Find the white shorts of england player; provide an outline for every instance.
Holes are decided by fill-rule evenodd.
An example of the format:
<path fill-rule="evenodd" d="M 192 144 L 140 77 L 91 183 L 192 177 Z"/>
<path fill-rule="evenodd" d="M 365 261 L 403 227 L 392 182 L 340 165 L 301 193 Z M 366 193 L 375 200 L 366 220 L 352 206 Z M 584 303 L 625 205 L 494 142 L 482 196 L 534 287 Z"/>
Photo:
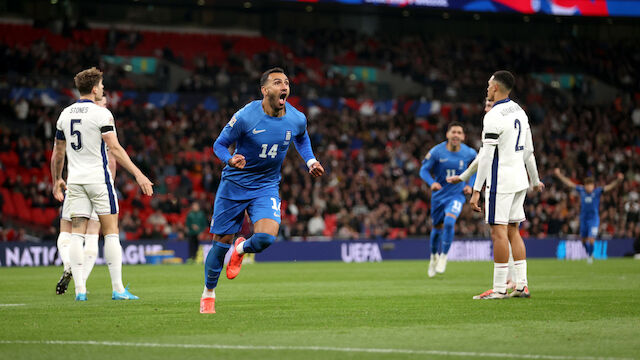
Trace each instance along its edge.
<path fill-rule="evenodd" d="M 69 213 L 70 218 L 77 217 L 82 217 L 89 218 L 93 210 L 98 215 L 117 214 L 119 210 L 117 196 L 112 184 L 87 184 L 83 185 L 75 184 L 67 184 L 68 194 L 67 198 L 69 202 Z"/>
<path fill-rule="evenodd" d="M 65 199 L 63 202 L 62 206 L 61 217 L 62 219 L 67 221 L 71 221 L 71 212 L 68 199 L 68 190 L 66 190 L 65 193 Z M 95 209 L 93 209 L 90 215 L 90 220 L 99 221 L 99 219 Z"/>
<path fill-rule="evenodd" d="M 491 199 L 491 194 L 488 192 L 485 193 L 485 222 L 492 225 L 495 224 L 499 224 L 506 225 L 510 223 L 519 223 L 526 220 L 524 209 L 524 201 L 527 193 L 527 189 L 514 193 L 495 193 L 495 199 Z"/>

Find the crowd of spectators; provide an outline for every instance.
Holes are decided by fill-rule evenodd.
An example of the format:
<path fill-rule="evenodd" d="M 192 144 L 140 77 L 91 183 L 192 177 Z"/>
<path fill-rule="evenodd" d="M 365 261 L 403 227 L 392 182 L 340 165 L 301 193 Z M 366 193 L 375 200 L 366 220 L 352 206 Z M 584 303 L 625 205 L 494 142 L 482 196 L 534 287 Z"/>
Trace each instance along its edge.
<path fill-rule="evenodd" d="M 290 152 L 284 165 L 281 189 L 283 209 L 282 237 L 288 239 L 313 235 L 346 238 L 406 237 L 423 236 L 429 233 L 430 192 L 418 175 L 422 159 L 431 146 L 443 141 L 446 124 L 453 119 L 464 123 L 469 145 L 478 147 L 482 106 L 478 106 L 455 107 L 447 116 L 439 114 L 422 121 L 406 114 L 367 116 L 347 107 L 341 111 L 327 109 L 309 120 L 308 128 L 316 154 L 327 170 L 326 176 L 316 180 L 311 179 L 295 151 Z M 619 170 L 627 176 L 621 187 L 603 196 L 601 207 L 603 235 L 632 236 L 640 230 L 637 226 L 639 209 L 638 186 L 640 181 L 639 142 L 640 124 L 634 123 L 630 114 L 640 109 L 640 102 L 619 111 L 613 107 L 567 108 L 541 107 L 545 115 L 540 119 L 532 118 L 537 158 L 543 181 L 549 186 L 544 193 L 530 196 L 527 206 L 528 221 L 522 226 L 525 234 L 538 237 L 577 234 L 579 201 L 551 175 L 556 166 L 578 182 L 589 174 L 595 176 L 600 185 L 612 180 Z M 133 179 L 124 171 L 117 173 L 116 184 L 121 202 L 123 231 L 135 238 L 186 237 L 185 218 L 192 203 L 196 202 L 210 215 L 222 167 L 212 154 L 211 144 L 235 109 L 212 112 L 201 109 L 186 111 L 171 107 L 150 110 L 129 106 L 112 108 L 121 140 L 136 162 L 156 184 L 156 195 L 150 201 L 140 195 Z M 32 134 L 3 127 L 1 131 L 0 152 L 12 152 L 19 156 L 23 168 L 48 168 L 47 157 L 52 137 L 44 137 L 44 124 L 55 122 L 58 109 L 48 109 L 32 101 L 29 112 L 43 118 Z M 44 178 L 23 179 L 6 177 L 1 187 L 24 194 L 35 208 L 56 206 L 50 195 L 50 183 Z M 457 233 L 462 237 L 485 236 L 487 229 L 480 216 L 465 207 L 458 223 Z"/>
<path fill-rule="evenodd" d="M 290 151 L 283 166 L 281 192 L 283 213 L 280 239 L 292 240 L 317 238 L 388 238 L 425 237 L 430 231 L 430 191 L 418 175 L 422 160 L 429 149 L 444 140 L 446 125 L 455 120 L 464 124 L 468 145 L 478 149 L 483 111 L 481 101 L 488 73 L 503 63 L 479 58 L 490 44 L 468 39 L 445 47 L 446 41 L 410 37 L 401 42 L 358 35 L 323 33 L 281 39 L 296 55 L 289 57 L 276 49 L 249 57 L 231 52 L 225 65 L 211 67 L 205 59 L 196 65 L 194 75 L 183 84 L 183 91 L 222 91 L 228 96 L 217 112 L 208 111 L 202 106 L 188 109 L 179 105 L 157 108 L 118 103 L 109 105 L 115 117 L 120 141 L 140 168 L 156 183 L 153 199 L 142 197 L 134 180 L 124 171 L 119 171 L 115 181 L 121 210 L 121 228 L 127 239 L 152 238 L 186 239 L 205 235 L 206 227 L 197 211 L 203 211 L 209 218 L 222 167 L 210 147 L 224 125 L 244 103 L 257 96 L 259 71 L 273 65 L 284 65 L 295 79 L 292 94 L 303 96 L 347 96 L 349 77 L 334 77 L 337 81 L 327 83 L 329 67 L 322 65 L 319 77 L 315 66 L 298 60 L 314 56 L 323 64 L 342 62 L 382 66 L 434 87 L 434 96 L 448 103 L 446 109 L 422 119 L 400 110 L 389 114 L 370 114 L 348 107 L 309 112 L 308 127 L 314 150 L 328 173 L 322 178 L 312 180 L 295 151 Z M 520 77 L 514 95 L 530 114 L 539 171 L 548 189 L 541 194 L 531 194 L 526 206 L 528 220 L 522 226 L 523 235 L 539 237 L 565 236 L 578 233 L 579 199 L 552 176 L 556 166 L 578 183 L 589 174 L 595 177 L 599 186 L 614 179 L 617 171 L 626 174 L 624 185 L 603 196 L 601 204 L 601 235 L 630 238 L 640 235 L 640 199 L 640 96 L 626 91 L 613 104 L 598 106 L 568 101 L 525 75 Z M 33 176 L 24 179 L 25 172 L 0 176 L 3 191 L 22 194 L 32 208 L 55 208 L 47 175 L 55 122 L 64 102 L 54 105 L 37 98 L 12 100 L 5 90 L 1 98 L 0 155 L 17 159 L 20 168 Z M 0 64 L 16 76 L 0 77 L 3 87 L 32 86 L 22 81 L 51 73 L 61 82 L 99 55 L 98 49 L 91 46 L 69 52 L 69 65 L 44 65 L 31 59 L 42 44 L 26 49 L 0 48 L 31 67 L 17 69 L 13 61 Z M 455 229 L 459 237 L 488 236 L 482 217 L 465 206 Z M 514 63 L 521 68 L 547 65 L 544 55 L 554 51 L 538 52 L 502 44 L 504 51 L 530 64 Z M 467 101 L 461 90 L 473 89 L 475 102 Z M 194 86 L 196 77 L 201 77 L 210 88 Z M 344 41 L 335 46 L 327 46 L 339 34 Z M 355 49 L 353 54 L 343 54 L 348 45 Z M 55 235 L 55 228 L 48 228 L 45 236 Z M 8 166 L 0 160 L 0 172 Z"/>

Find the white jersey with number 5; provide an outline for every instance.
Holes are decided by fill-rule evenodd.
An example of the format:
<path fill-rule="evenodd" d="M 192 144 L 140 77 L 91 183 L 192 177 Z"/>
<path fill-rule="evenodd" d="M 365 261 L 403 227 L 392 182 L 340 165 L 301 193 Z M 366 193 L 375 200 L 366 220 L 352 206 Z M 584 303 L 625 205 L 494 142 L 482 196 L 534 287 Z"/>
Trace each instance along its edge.
<path fill-rule="evenodd" d="M 102 134 L 115 130 L 113 114 L 107 109 L 99 106 L 89 100 L 82 99 L 64 109 L 60 115 L 56 125 L 58 138 L 66 141 L 66 150 L 68 175 L 67 184 L 103 184 L 111 181 L 112 177 L 108 167 L 108 161 L 106 145 L 102 139 Z"/>
<path fill-rule="evenodd" d="M 529 182 L 524 160 L 525 147 L 532 150 L 531 133 L 527 115 L 519 105 L 507 98 L 495 103 L 490 111 L 485 114 L 483 124 L 482 140 L 484 144 L 491 144 L 496 145 L 492 166 L 487 178 L 487 190 L 493 190 L 497 193 L 513 193 L 529 188 Z"/>

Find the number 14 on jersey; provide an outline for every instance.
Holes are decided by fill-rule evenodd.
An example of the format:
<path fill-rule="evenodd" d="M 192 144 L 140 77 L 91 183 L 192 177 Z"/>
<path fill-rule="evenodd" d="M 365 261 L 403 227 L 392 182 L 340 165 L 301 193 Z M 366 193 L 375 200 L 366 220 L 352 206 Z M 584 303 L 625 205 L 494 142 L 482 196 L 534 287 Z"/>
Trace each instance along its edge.
<path fill-rule="evenodd" d="M 273 144 L 267 153 L 268 145 L 269 144 L 262 144 L 262 150 L 260 154 L 259 155 L 260 158 L 267 158 L 267 156 L 271 156 L 269 157 L 274 158 L 277 156 L 278 150 L 278 144 Z"/>

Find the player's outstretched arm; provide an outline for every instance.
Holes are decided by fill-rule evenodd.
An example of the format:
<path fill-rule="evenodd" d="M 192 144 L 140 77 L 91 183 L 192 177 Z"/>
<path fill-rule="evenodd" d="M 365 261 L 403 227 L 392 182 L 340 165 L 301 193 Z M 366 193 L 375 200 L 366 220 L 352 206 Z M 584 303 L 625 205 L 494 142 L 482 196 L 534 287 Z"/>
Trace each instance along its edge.
<path fill-rule="evenodd" d="M 479 205 L 480 193 L 485 183 L 489 173 L 497 144 L 493 142 L 485 142 L 478 157 L 478 170 L 473 189 L 473 193 L 469 202 L 473 210 L 477 212 L 481 212 L 481 209 Z"/>
<path fill-rule="evenodd" d="M 623 182 L 624 176 L 622 173 L 618 173 L 616 178 L 617 179 L 603 187 L 603 192 L 608 192 L 612 190 Z"/>
<path fill-rule="evenodd" d="M 62 172 L 64 165 L 65 156 L 66 148 L 66 141 L 56 138 L 51 159 L 50 170 L 51 168 L 52 181 L 53 185 L 52 192 L 55 199 L 61 202 L 64 200 L 64 190 L 66 190 L 66 184 L 62 176 Z M 57 138 L 59 135 L 57 133 Z"/>
<path fill-rule="evenodd" d="M 571 181 L 570 179 L 563 175 L 559 168 L 555 168 L 554 171 L 554 173 L 559 180 L 568 187 L 572 189 L 574 189 L 576 188 L 576 184 Z"/>
<path fill-rule="evenodd" d="M 139 185 L 145 195 L 151 196 L 153 193 L 153 184 L 139 169 L 132 161 L 120 144 L 114 131 L 110 131 L 101 135 L 103 139 L 109 148 L 112 154 L 119 164 L 120 164 L 135 177 L 136 181 Z"/>
<path fill-rule="evenodd" d="M 544 188 L 544 184 L 540 180 L 535 157 L 534 153 L 534 149 L 531 129 L 528 128 L 525 143 L 524 156 L 525 166 L 530 180 L 533 187 L 536 191 L 542 191 Z"/>
<path fill-rule="evenodd" d="M 294 137 L 293 142 L 296 149 L 305 162 L 309 170 L 309 174 L 314 177 L 318 177 L 323 175 L 325 171 L 321 164 L 318 162 L 313 153 L 309 136 L 305 129 L 304 133 Z"/>
<path fill-rule="evenodd" d="M 446 182 L 456 184 L 462 182 L 468 182 L 474 174 L 476 174 L 478 166 L 479 154 L 469 165 L 467 169 L 461 174 L 448 177 L 446 178 Z M 482 152 L 482 147 L 479 151 Z M 474 183 L 475 182 L 469 182 Z"/>
<path fill-rule="evenodd" d="M 112 156 L 111 150 L 108 150 L 107 154 L 108 160 L 108 166 L 111 173 L 112 178 L 115 180 L 116 173 L 117 167 L 117 161 L 113 155 Z M 107 97 L 105 94 L 101 99 L 100 101 L 96 102 L 97 105 L 103 108 L 107 108 Z"/>

